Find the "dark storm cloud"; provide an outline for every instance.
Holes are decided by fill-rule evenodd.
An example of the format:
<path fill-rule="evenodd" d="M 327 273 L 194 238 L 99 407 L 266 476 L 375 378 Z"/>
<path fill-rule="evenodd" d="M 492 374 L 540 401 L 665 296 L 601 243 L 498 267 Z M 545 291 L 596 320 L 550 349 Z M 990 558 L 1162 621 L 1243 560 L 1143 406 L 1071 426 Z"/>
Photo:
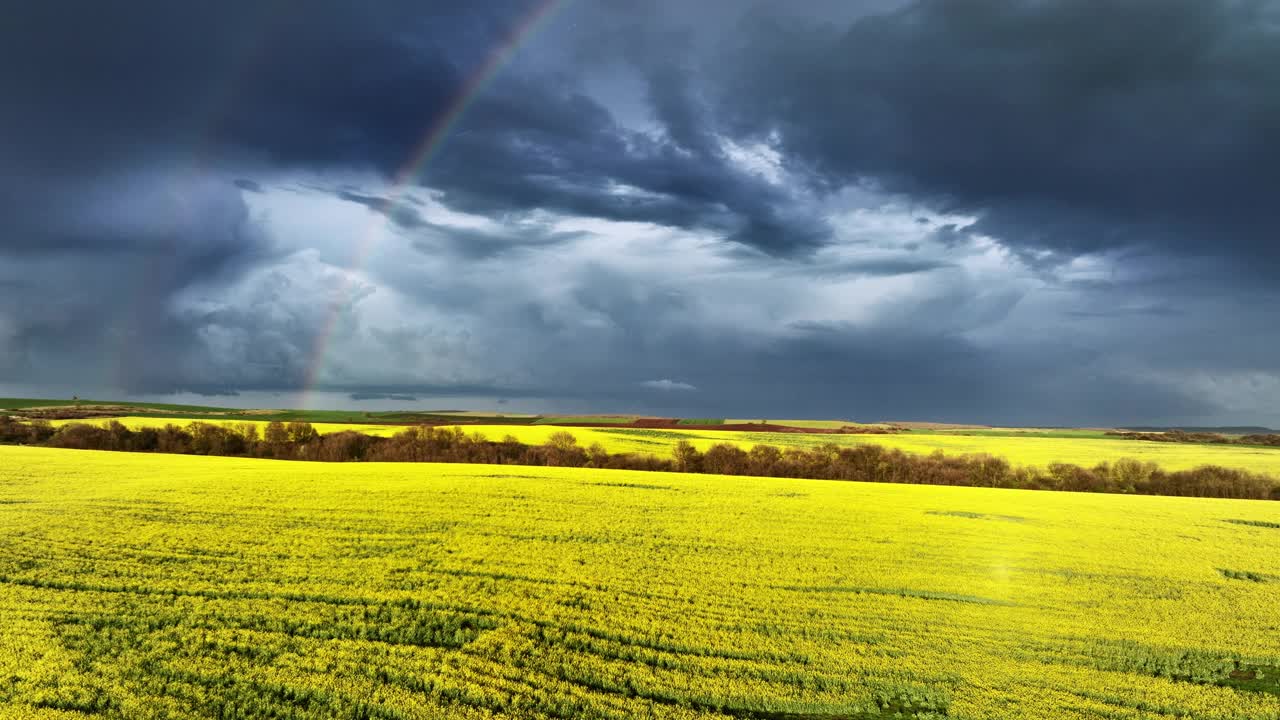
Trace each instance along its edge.
<path fill-rule="evenodd" d="M 223 287 L 275 255 L 240 193 L 260 194 L 263 187 L 248 174 L 291 167 L 389 167 L 404 155 L 456 90 L 465 71 L 524 8 L 488 3 L 484 12 L 386 2 L 372 13 L 361 4 L 323 1 L 300 8 L 288 3 L 131 3 L 123 5 L 57 1 L 10 8 L 0 26 L 0 124 L 0 215 L 6 219 L 0 243 L 0 325 L 4 376 L 32 382 L 77 381 L 134 391 L 220 391 L 240 385 L 298 386 L 320 319 L 311 315 L 177 307 L 178 297 Z"/>
<path fill-rule="evenodd" d="M 857 275 L 887 277 L 924 273 L 956 266 L 952 263 L 936 259 L 903 257 L 851 260 L 833 263 L 829 262 L 802 267 L 798 272 L 815 276 L 838 275 Z"/>
<path fill-rule="evenodd" d="M 1173 384 L 1111 372 L 1099 364 L 1103 354 L 1083 351 L 1066 343 L 1033 351 L 1007 349 L 999 354 L 952 335 L 897 329 L 867 329 L 846 325 L 813 323 L 793 336 L 764 344 L 721 333 L 668 338 L 655 350 L 649 325 L 638 313 L 633 321 L 618 312 L 612 317 L 628 331 L 592 339 L 601 346 L 581 357 L 559 358 L 559 371 L 573 383 L 547 382 L 558 398 L 580 398 L 580 408 L 617 407 L 651 414 L 689 414 L 700 408 L 729 417 L 775 416 L 800 409 L 808 417 L 844 418 L 862 421 L 895 420 L 980 421 L 994 424 L 1033 425 L 1060 422 L 1103 425 L 1136 416 L 1195 417 L 1222 410 L 1213 401 Z M 653 392 L 674 387 L 676 382 L 647 381 L 646 373 L 655 378 L 679 376 L 678 386 L 696 388 L 697 392 Z M 616 359 L 610 367 L 591 362 L 595 357 Z M 636 384 L 617 382 L 619 375 L 641 378 Z"/>
<path fill-rule="evenodd" d="M 1280 179 L 1280 15 L 1276 2 L 1253 1 L 1209 3 L 1192 0 L 989 2 L 982 0 L 923 0 L 896 12 L 862 18 L 841 26 L 759 12 L 744 22 L 729 60 L 721 61 L 720 106 L 741 133 L 779 131 L 788 153 L 809 160 L 836 183 L 859 177 L 983 218 L 976 228 L 1010 244 L 1052 249 L 1068 255 L 1125 245 L 1147 244 L 1186 254 L 1222 254 L 1261 263 L 1273 277 L 1280 251 L 1270 232 L 1280 218 L 1280 205 L 1271 196 Z"/>
<path fill-rule="evenodd" d="M 172 298 L 182 290 L 213 286 L 274 254 L 272 248 L 249 218 L 240 194 L 225 182 L 184 183 L 168 176 L 123 177 L 108 185 L 92 185 L 74 192 L 66 186 L 56 200 L 75 207 L 75 212 L 52 208 L 40 215 L 16 213 L 6 244 L 0 244 L 0 324 L 9 327 L 11 350 L 2 357 L 4 375 L 48 382 L 79 377 L 88 382 L 109 382 L 131 391 L 188 389 L 212 392 L 227 389 L 192 379 L 206 362 L 199 355 L 198 329 L 173 311 Z M 107 372 L 107 378 L 86 378 L 85 365 Z"/>
<path fill-rule="evenodd" d="M 80 366 L 109 366 L 98 380 L 135 392 L 299 386 L 324 319 L 304 310 L 265 316 L 227 306 L 178 310 L 176 300 L 202 287 L 226 286 L 273 254 L 238 193 L 264 194 L 258 174 L 371 170 L 390 178 L 416 153 L 425 135 L 453 110 L 489 53 L 533 10 L 533 2 L 500 2 L 468 7 L 412 2 L 363 3 L 325 0 L 299 8 L 287 3 L 232 2 L 197 4 L 149 1 L 120 5 L 57 0 L 14 8 L 0 26 L 0 156 L 0 213 L 5 219 L 0 255 L 7 277 L 0 296 L 5 376 L 38 380 L 78 375 Z M 475 102 L 421 181 L 440 187 L 444 202 L 472 211 L 515 213 L 536 210 L 708 229 L 785 253 L 792 229 L 779 220 L 786 197 L 734 171 L 719 156 L 686 157 L 667 141 L 642 137 L 620 127 L 604 107 L 580 91 L 571 77 L 526 72 L 516 65 Z M 495 257 L 511 247 L 554 245 L 574 239 L 572 234 L 525 229 L 506 235 L 448 228 L 426 222 L 416 207 L 352 189 L 341 196 L 384 214 L 405 231 L 423 231 L 460 259 Z M 805 245 L 821 234 L 806 230 L 795 235 Z M 330 297 L 297 298 L 323 308 Z M 262 297 L 260 307 L 275 307 L 281 300 Z"/>
<path fill-rule="evenodd" d="M 421 252 L 429 254 L 445 251 L 464 259 L 471 260 L 493 258 L 514 250 L 557 246 L 585 237 L 587 233 L 570 231 L 556 231 L 541 227 L 513 227 L 497 232 L 427 223 L 423 225 L 430 229 L 429 239 L 414 240 L 413 247 Z"/>
<path fill-rule="evenodd" d="M 384 2 L 374 10 L 362 3 L 328 0 L 306 4 L 247 2 L 175 3 L 152 0 L 123 4 L 55 0 L 14 8 L 0 27 L 0 85 L 6 92 L 6 111 L 0 117 L 7 137 L 31 148 L 25 155 L 55 167 L 81 167 L 119 161 L 137 151 L 149 156 L 168 147 L 212 158 L 235 147 L 271 163 L 344 163 L 387 168 L 400 161 L 456 92 L 463 74 L 480 62 L 483 53 L 531 3 L 486 3 L 483 10 L 466 10 L 447 3 Z"/>
<path fill-rule="evenodd" d="M 415 402 L 423 396 L 430 396 L 440 398 L 491 397 L 496 394 L 514 398 L 540 397 L 539 391 L 522 388 L 515 388 L 494 384 L 454 383 L 450 384 L 416 383 L 390 384 L 372 384 L 362 383 L 358 392 L 348 392 L 349 388 L 341 386 L 321 387 L 320 390 L 334 390 L 347 393 L 352 400 L 388 399 L 404 402 L 411 397 Z M 358 398 L 354 395 L 363 396 Z"/>
<path fill-rule="evenodd" d="M 1177 316 L 1183 314 L 1179 309 L 1167 305 L 1153 305 L 1149 306 L 1109 308 L 1102 310 L 1080 310 L 1066 311 L 1069 316 L 1082 318 L 1111 318 L 1128 315 L 1166 317 Z"/>
<path fill-rule="evenodd" d="M 463 7 L 448 3 L 322 1 L 301 7 L 239 0 L 212 4 L 145 2 L 119 5 L 56 1 L 17 9 L 0 28 L 0 86 L 7 105 L 0 117 L 0 148 L 29 171 L 77 171 L 164 156 L 199 165 L 224 163 L 308 169 L 369 168 L 394 177 L 416 157 L 429 134 L 462 103 L 474 101 L 420 180 L 442 189 L 444 201 L 474 212 L 552 210 L 570 214 L 712 229 L 743 243 L 781 254 L 823 242 L 823 223 L 788 209 L 786 195 L 732 168 L 713 147 L 711 119 L 697 114 L 681 67 L 656 70 L 650 86 L 670 140 L 656 142 L 621 127 L 602 105 L 582 93 L 572 79 L 509 67 L 494 86 L 472 98 L 473 82 L 489 55 L 535 8 L 532 0 Z M 416 215 L 392 204 L 393 221 L 412 227 Z M 618 183 L 644 191 L 640 200 L 612 193 Z"/>
<path fill-rule="evenodd" d="M 492 50 L 530 14 L 534 0 L 479 3 L 355 2 L 92 3 L 51 0 L 10 9 L 0 30 L 0 377 L 36 384 L 69 379 L 137 392 L 285 390 L 312 382 L 348 396 L 559 398 L 593 410 L 1038 422 L 1175 421 L 1234 410 L 1213 388 L 1275 376 L 1274 282 L 1280 251 L 1266 234 L 1280 219 L 1269 195 L 1280 179 L 1280 45 L 1273 3 L 1177 0 L 992 2 L 956 0 L 739 4 L 733 0 L 572 3 L 488 82 L 474 83 Z M 348 278 L 351 212 L 334 198 L 385 217 L 395 231 L 362 248 Z M 903 222 L 845 222 L 849 210 L 905 214 Z M 558 229 L 556 216 L 642 223 L 629 226 L 576 222 L 592 231 Z M 465 105 L 438 145 L 422 146 L 431 131 Z M 867 189 L 867 204 L 840 205 L 851 185 Z M 484 214 L 479 229 L 438 210 Z M 1222 281 L 1245 269 L 1252 283 Z"/>
<path fill-rule="evenodd" d="M 354 393 L 349 393 L 349 398 L 354 401 L 383 400 L 388 400 L 402 402 L 417 402 L 418 398 L 414 395 L 400 394 L 392 394 L 369 392 L 356 392 Z"/>
<path fill-rule="evenodd" d="M 350 191 L 340 191 L 335 194 L 339 199 L 365 206 L 370 210 L 385 216 L 398 226 L 405 229 L 413 229 L 422 227 L 427 224 L 416 208 L 408 206 L 404 201 L 398 201 L 391 198 L 365 195 Z"/>
<path fill-rule="evenodd" d="M 393 199 L 388 197 L 366 195 L 348 190 L 339 190 L 334 195 L 339 199 L 361 205 L 386 217 L 402 230 L 421 231 L 413 233 L 412 246 L 421 252 L 429 254 L 446 252 L 464 259 L 475 260 L 495 257 L 514 249 L 553 246 L 585 237 L 583 232 L 556 231 L 539 224 L 506 225 L 501 231 L 482 230 L 475 228 L 450 226 L 427 221 L 408 198 Z"/>
<path fill-rule="evenodd" d="M 655 139 L 621 127 L 600 105 L 570 88 L 549 84 L 532 90 L 517 79 L 497 83 L 492 93 L 480 99 L 471 109 L 457 134 L 450 137 L 427 171 L 422 181 L 443 191 L 442 200 L 457 209 L 476 213 L 515 212 L 539 208 L 565 214 L 709 230 L 733 241 L 777 255 L 801 253 L 824 243 L 831 234 L 824 221 L 797 204 L 785 191 L 732 166 L 722 150 L 696 134 L 713 132 L 695 119 L 670 111 L 663 116 L 666 139 Z M 673 106 L 688 101 L 681 88 L 665 88 L 675 73 L 660 76 L 653 81 L 672 95 L 662 101 Z"/>

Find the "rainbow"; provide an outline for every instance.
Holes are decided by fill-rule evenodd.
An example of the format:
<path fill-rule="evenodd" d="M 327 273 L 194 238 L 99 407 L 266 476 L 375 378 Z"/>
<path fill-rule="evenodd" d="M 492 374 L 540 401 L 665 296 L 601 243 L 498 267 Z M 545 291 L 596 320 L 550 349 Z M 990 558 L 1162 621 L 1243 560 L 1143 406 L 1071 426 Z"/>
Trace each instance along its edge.
<path fill-rule="evenodd" d="M 509 63 L 521 46 L 540 29 L 566 4 L 569 0 L 540 0 L 488 55 L 484 61 L 465 81 L 456 97 L 430 127 L 392 178 L 389 191 L 381 209 L 389 210 L 395 207 L 424 171 L 460 119 L 501 69 Z M 344 277 L 327 309 L 325 318 L 314 340 L 304 376 L 299 406 L 305 408 L 323 370 L 333 334 L 351 293 L 350 271 Z M 385 212 L 373 212 L 369 227 L 358 237 L 347 270 L 358 273 L 367 262 L 386 221 Z"/>

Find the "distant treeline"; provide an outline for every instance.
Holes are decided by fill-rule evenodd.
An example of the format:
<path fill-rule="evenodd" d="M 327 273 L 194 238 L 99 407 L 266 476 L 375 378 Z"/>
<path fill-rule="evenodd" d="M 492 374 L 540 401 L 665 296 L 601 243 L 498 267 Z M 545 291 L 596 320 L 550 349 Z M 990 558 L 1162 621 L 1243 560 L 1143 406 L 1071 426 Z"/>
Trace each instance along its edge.
<path fill-rule="evenodd" d="M 755 445 L 750 451 L 725 442 L 701 451 L 686 441 L 677 442 L 670 459 L 645 454 L 609 453 L 599 443 L 583 448 L 569 431 L 554 432 L 544 445 L 525 445 L 510 435 L 497 442 L 459 428 L 411 427 L 389 438 L 349 431 L 320 435 L 308 422 L 269 423 L 261 433 L 254 422 L 226 426 L 195 422 L 186 425 L 132 430 L 114 420 L 103 426 L 74 423 L 55 428 L 42 420 L 26 423 L 0 416 L 0 442 L 34 444 L 60 448 L 251 457 L 317 461 L 449 462 L 599 468 L 941 485 L 1157 495 L 1280 500 L 1280 483 L 1270 477 L 1242 470 L 1208 465 L 1189 470 L 1167 471 L 1150 462 L 1125 459 L 1088 468 L 1066 463 L 1052 463 L 1045 468 L 1015 467 L 1003 459 L 984 455 L 946 456 L 939 452 L 924 457 L 877 445 L 843 447 L 832 443 L 808 449 Z"/>
<path fill-rule="evenodd" d="M 1192 432 L 1179 430 L 1160 432 L 1107 431 L 1107 435 L 1126 439 L 1178 443 L 1221 444 L 1275 446 L 1280 447 L 1280 434 L 1251 434 L 1236 436 L 1229 436 L 1212 432 Z"/>

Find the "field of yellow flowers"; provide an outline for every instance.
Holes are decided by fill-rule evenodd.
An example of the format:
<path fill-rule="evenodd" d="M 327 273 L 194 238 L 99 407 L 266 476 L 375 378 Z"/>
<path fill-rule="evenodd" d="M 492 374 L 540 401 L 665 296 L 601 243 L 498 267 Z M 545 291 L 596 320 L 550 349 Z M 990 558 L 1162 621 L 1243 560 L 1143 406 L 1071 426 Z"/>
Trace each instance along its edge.
<path fill-rule="evenodd" d="M 770 720 L 917 718 L 1187 718 L 1257 720 L 1280 719 L 1280 503 L 503 466 L 298 462 L 0 447 L 0 718 L 727 718 Z"/>

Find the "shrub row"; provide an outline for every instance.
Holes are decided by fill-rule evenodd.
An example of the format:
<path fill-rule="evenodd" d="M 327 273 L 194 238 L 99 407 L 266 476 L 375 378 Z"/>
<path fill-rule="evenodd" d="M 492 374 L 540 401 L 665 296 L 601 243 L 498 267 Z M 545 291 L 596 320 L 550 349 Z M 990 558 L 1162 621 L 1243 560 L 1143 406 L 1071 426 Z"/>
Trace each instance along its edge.
<path fill-rule="evenodd" d="M 1127 439 L 1160 442 L 1214 444 L 1280 446 L 1280 434 L 1252 434 L 1237 436 L 1229 436 L 1218 433 L 1208 432 L 1191 432 L 1180 430 L 1171 430 L 1160 432 L 1108 431 L 1107 435 Z"/>
<path fill-rule="evenodd" d="M 254 457 L 332 462 L 353 461 L 446 462 L 601 468 L 901 483 L 1113 493 L 1280 500 L 1280 483 L 1267 476 L 1237 469 L 1208 465 L 1189 470 L 1167 471 L 1153 463 L 1127 459 L 1087 467 L 1055 462 L 1046 468 L 1014 467 L 1004 459 L 985 455 L 947 456 L 939 452 L 924 457 L 877 445 L 843 447 L 832 443 L 809 449 L 757 445 L 748 451 L 729 443 L 716 444 L 704 452 L 683 440 L 677 443 L 669 459 L 646 454 L 608 453 L 599 443 L 583 448 L 569 431 L 555 432 L 544 445 L 527 445 L 510 436 L 496 442 L 458 428 L 412 427 L 388 439 L 350 431 L 321 435 L 307 422 L 269 423 L 261 434 L 253 422 L 227 426 L 203 423 L 132 430 L 114 420 L 103 426 L 74 423 L 55 428 L 41 421 L 25 423 L 0 416 L 0 442 L 34 444 L 63 448 Z"/>

